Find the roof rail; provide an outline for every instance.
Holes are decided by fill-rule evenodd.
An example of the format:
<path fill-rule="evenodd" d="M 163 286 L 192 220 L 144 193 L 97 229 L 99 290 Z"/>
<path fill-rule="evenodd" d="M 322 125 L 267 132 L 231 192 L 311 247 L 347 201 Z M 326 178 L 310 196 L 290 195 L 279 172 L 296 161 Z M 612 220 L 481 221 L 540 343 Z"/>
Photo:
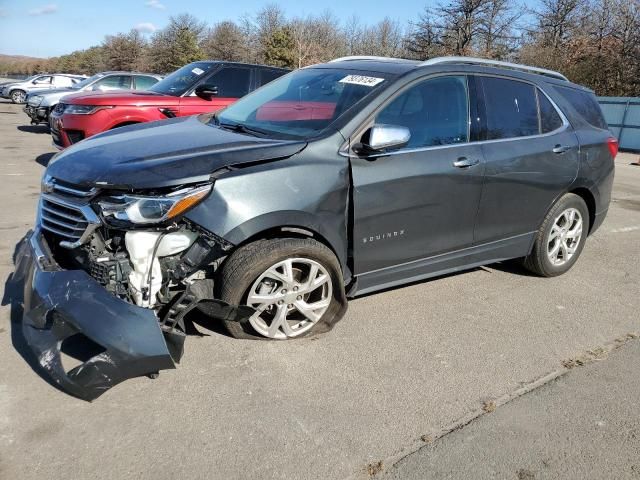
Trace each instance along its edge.
<path fill-rule="evenodd" d="M 426 66 L 451 63 L 463 63 L 493 66 L 534 73 L 545 75 L 569 82 L 568 78 L 559 72 L 542 68 L 489 59 L 459 56 L 447 56 L 443 57 L 436 57 L 420 63 L 420 66 Z"/>
<path fill-rule="evenodd" d="M 340 57 L 329 61 L 328 63 L 334 63 L 343 61 L 358 60 L 386 61 L 402 61 L 403 59 L 389 57 L 377 56 L 343 56 L 345 57 Z"/>

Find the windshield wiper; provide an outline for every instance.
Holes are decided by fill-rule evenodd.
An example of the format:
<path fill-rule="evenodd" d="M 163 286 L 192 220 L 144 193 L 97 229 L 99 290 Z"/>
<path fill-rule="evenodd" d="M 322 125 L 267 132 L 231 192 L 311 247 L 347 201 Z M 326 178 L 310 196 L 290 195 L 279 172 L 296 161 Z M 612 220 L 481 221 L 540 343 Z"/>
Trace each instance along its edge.
<path fill-rule="evenodd" d="M 214 116 L 217 125 L 222 128 L 232 131 L 240 133 L 245 133 L 251 135 L 263 137 L 267 136 L 267 132 L 257 129 L 253 127 L 249 127 L 243 124 L 239 123 L 224 123 L 220 122 L 218 118 Z"/>

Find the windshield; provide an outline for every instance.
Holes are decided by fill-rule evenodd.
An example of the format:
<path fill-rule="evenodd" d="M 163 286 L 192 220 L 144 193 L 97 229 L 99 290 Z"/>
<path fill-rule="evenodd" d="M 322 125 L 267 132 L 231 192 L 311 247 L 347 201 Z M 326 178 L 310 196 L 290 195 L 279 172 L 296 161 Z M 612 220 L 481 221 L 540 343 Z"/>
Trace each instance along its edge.
<path fill-rule="evenodd" d="M 316 136 L 358 102 L 386 84 L 388 76 L 380 73 L 347 71 L 343 69 L 305 68 L 291 73 L 276 80 L 233 104 L 214 117 L 213 122 L 223 127 L 234 127 L 238 130 L 251 130 L 277 136 L 304 138 Z"/>
<path fill-rule="evenodd" d="M 105 75 L 99 74 L 95 74 L 97 75 L 92 76 L 72 85 L 70 88 L 73 89 L 81 89 L 89 85 L 100 78 L 104 76 Z"/>
<path fill-rule="evenodd" d="M 217 63 L 207 62 L 195 62 L 181 68 L 172 73 L 147 90 L 150 91 L 167 95 L 180 96 L 190 89 L 202 76 L 218 65 Z"/>

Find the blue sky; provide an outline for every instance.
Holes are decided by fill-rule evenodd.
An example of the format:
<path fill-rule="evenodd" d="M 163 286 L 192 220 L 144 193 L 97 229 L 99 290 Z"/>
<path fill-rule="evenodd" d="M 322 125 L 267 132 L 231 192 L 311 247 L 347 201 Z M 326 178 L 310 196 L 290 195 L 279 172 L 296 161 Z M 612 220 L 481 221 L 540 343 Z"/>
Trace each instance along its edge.
<path fill-rule="evenodd" d="M 146 31 L 164 27 L 171 15 L 187 12 L 210 24 L 227 19 L 237 19 L 246 13 L 254 13 L 270 1 L 239 0 L 235 1 L 191 0 L 0 0 L 0 53 L 44 57 L 55 56 L 99 44 L 105 35 L 128 31 L 132 28 L 138 27 Z M 342 19 L 357 14 L 365 23 L 372 23 L 386 16 L 403 22 L 416 18 L 430 0 L 404 0 L 387 3 L 390 8 L 381 8 L 382 1 L 376 0 L 327 0 L 315 3 L 298 0 L 278 0 L 278 4 L 291 16 L 303 16 L 329 9 Z"/>

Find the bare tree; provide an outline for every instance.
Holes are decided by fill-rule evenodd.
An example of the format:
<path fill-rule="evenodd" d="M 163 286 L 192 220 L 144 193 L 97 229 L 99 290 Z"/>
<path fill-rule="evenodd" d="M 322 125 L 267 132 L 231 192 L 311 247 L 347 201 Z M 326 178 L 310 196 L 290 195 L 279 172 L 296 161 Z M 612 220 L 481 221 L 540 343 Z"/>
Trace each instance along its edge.
<path fill-rule="evenodd" d="M 249 50 L 250 46 L 246 40 L 245 34 L 239 26 L 233 22 L 229 21 L 223 21 L 213 26 L 209 31 L 202 43 L 202 50 L 208 58 L 220 60 L 233 61 L 251 61 L 251 56 Z"/>

